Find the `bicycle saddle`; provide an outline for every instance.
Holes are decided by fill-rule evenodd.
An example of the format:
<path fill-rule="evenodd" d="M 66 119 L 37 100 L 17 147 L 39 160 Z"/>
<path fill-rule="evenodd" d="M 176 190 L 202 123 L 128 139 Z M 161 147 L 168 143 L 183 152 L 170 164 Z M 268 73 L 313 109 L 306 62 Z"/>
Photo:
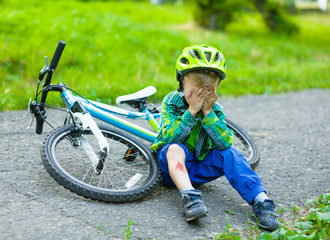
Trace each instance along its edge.
<path fill-rule="evenodd" d="M 147 98 L 155 93 L 156 93 L 157 89 L 153 86 L 149 86 L 137 92 L 127 95 L 120 96 L 116 99 L 116 103 L 119 104 L 124 104 L 124 103 L 128 104 L 131 102 L 142 101 L 147 99 Z"/>

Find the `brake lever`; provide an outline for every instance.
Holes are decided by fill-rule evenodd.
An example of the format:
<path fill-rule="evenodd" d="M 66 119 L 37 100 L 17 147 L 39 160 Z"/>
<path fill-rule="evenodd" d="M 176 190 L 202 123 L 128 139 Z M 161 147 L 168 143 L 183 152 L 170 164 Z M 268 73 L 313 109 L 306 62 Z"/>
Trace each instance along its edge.
<path fill-rule="evenodd" d="M 48 58 L 49 57 L 45 56 L 46 62 L 45 66 L 42 68 L 39 74 L 39 81 L 40 83 L 43 79 L 46 73 L 48 73 L 50 71 L 50 67 L 48 65 Z"/>
<path fill-rule="evenodd" d="M 31 97 L 28 105 L 28 110 L 31 114 L 31 120 L 29 124 L 26 129 L 31 129 L 34 119 L 34 114 L 31 109 L 32 98 L 31 100 Z"/>
<path fill-rule="evenodd" d="M 34 115 L 32 113 L 31 115 L 31 120 L 29 124 L 26 129 L 29 129 L 27 130 L 31 129 L 34 119 Z"/>

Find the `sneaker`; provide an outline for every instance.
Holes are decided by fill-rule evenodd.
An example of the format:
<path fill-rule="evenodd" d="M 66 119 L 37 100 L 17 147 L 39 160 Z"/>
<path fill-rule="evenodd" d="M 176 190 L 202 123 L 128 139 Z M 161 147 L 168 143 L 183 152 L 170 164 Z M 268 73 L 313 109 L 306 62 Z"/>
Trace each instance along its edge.
<path fill-rule="evenodd" d="M 186 217 L 186 221 L 193 221 L 203 217 L 207 215 L 208 212 L 206 207 L 204 203 L 203 197 L 200 191 L 196 190 L 190 190 L 182 192 L 183 197 L 182 198 L 183 203 L 184 213 Z"/>
<path fill-rule="evenodd" d="M 253 206 L 253 212 L 258 221 L 258 226 L 264 229 L 271 231 L 273 231 L 279 228 L 279 223 L 277 219 L 277 215 L 274 211 L 275 207 L 276 207 L 274 202 L 272 201 L 274 200 L 267 199 L 262 202 L 256 202 Z"/>

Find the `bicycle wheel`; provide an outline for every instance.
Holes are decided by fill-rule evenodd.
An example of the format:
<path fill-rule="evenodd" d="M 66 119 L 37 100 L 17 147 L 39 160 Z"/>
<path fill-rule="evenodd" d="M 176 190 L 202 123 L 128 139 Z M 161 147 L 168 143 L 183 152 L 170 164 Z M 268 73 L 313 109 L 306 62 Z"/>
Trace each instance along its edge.
<path fill-rule="evenodd" d="M 47 136 L 41 150 L 42 161 L 47 171 L 55 180 L 66 188 L 77 194 L 90 199 L 107 202 L 127 202 L 140 199 L 150 194 L 156 187 L 160 179 L 160 171 L 158 162 L 149 149 L 143 144 L 131 136 L 116 129 L 105 126 L 99 125 L 101 131 L 107 140 L 110 148 L 108 156 L 105 158 L 101 172 L 95 171 L 92 162 L 92 157 L 98 158 L 95 153 L 99 153 L 99 147 L 95 138 L 92 134 L 90 130 L 81 131 L 77 130 L 73 125 L 66 125 L 56 129 Z"/>
<path fill-rule="evenodd" d="M 227 119 L 226 118 L 226 123 L 229 128 L 233 130 L 235 136 L 234 140 L 233 147 L 240 151 L 247 160 L 253 170 L 256 167 L 259 162 L 260 158 L 260 154 L 257 146 L 254 142 L 244 130 L 236 124 L 231 121 Z"/>

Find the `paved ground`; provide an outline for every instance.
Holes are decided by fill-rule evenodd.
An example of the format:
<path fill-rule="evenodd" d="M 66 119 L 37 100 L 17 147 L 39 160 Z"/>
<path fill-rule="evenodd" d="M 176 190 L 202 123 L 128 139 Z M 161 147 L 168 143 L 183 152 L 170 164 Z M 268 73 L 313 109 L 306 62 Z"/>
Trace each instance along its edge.
<path fill-rule="evenodd" d="M 124 204 L 105 204 L 84 199 L 63 188 L 50 177 L 42 165 L 39 154 L 40 144 L 49 131 L 48 127 L 43 135 L 34 135 L 34 128 L 26 131 L 26 126 L 30 118 L 26 111 L 0 112 L 0 239 L 123 239 L 123 231 L 131 217 L 136 224 L 131 228 L 133 239 L 208 239 L 224 229 L 228 216 L 233 226 L 240 229 L 246 228 L 246 212 L 251 215 L 251 209 L 228 184 L 224 177 L 199 188 L 204 194 L 210 212 L 209 216 L 192 224 L 186 223 L 182 214 L 180 196 L 174 188 L 159 187 L 156 192 L 142 201 Z M 255 139 L 261 151 L 261 161 L 256 170 L 270 195 L 277 203 L 279 209 L 283 207 L 289 208 L 294 204 L 302 206 L 306 200 L 330 191 L 329 177 L 330 173 L 330 92 L 326 90 L 310 90 L 302 92 L 271 96 L 248 96 L 232 99 L 220 99 L 229 118 L 243 126 Z M 232 211 L 235 215 L 229 215 L 226 210 Z M 102 223 L 100 230 L 96 227 Z"/>

